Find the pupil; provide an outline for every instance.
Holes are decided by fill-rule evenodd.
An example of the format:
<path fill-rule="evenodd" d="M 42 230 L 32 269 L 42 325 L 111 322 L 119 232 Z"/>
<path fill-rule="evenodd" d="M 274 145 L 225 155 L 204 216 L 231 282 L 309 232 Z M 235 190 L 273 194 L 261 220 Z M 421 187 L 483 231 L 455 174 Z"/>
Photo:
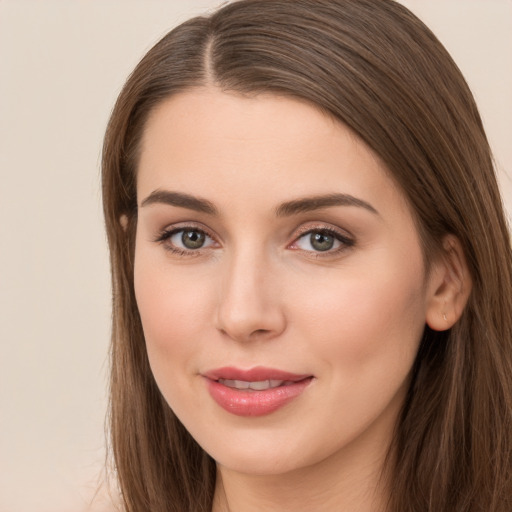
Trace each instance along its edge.
<path fill-rule="evenodd" d="M 334 244 L 334 237 L 330 235 L 319 233 L 312 233 L 310 240 L 312 247 L 318 251 L 326 251 L 332 248 Z"/>
<path fill-rule="evenodd" d="M 205 234 L 197 231 L 185 231 L 182 236 L 182 242 L 185 247 L 189 249 L 197 249 L 203 246 L 205 239 Z"/>

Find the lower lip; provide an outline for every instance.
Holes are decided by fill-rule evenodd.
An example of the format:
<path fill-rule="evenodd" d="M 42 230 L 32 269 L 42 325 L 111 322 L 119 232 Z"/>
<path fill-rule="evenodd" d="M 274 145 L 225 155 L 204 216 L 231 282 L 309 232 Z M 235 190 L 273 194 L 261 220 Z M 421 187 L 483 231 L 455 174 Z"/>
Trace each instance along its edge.
<path fill-rule="evenodd" d="M 239 390 L 226 386 L 215 380 L 207 379 L 210 394 L 217 404 L 227 411 L 238 416 L 250 416 L 250 417 L 266 415 L 276 411 L 290 402 L 301 394 L 311 382 L 313 378 L 307 378 L 300 381 L 284 386 L 258 391 L 253 391 Z"/>

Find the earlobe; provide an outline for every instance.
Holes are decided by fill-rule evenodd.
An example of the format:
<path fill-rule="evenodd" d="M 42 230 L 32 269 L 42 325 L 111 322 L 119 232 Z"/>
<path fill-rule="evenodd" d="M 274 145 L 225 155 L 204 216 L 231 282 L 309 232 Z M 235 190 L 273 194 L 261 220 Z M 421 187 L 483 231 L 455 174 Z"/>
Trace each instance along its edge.
<path fill-rule="evenodd" d="M 120 216 L 119 221 L 122 228 L 125 232 L 126 232 L 128 224 L 128 216 L 125 214 L 124 214 Z"/>
<path fill-rule="evenodd" d="M 426 323 L 432 329 L 438 331 L 448 330 L 458 321 L 461 316 L 470 294 L 472 285 L 465 255 L 459 240 L 453 235 L 447 235 L 443 240 L 442 250 L 432 268 L 428 285 L 429 293 L 426 315 Z"/>

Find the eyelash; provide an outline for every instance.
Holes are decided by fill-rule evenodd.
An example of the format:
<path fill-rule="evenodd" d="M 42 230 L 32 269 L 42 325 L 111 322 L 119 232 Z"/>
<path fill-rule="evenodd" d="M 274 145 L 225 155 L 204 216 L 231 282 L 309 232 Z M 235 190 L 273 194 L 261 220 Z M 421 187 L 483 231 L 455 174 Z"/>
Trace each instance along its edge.
<path fill-rule="evenodd" d="M 192 257 L 201 255 L 203 252 L 202 248 L 195 249 L 183 249 L 171 244 L 170 239 L 175 235 L 181 232 L 195 232 L 204 235 L 214 241 L 214 237 L 206 230 L 204 228 L 193 225 L 184 225 L 179 227 L 167 228 L 159 233 L 155 241 L 163 245 L 164 249 L 178 256 Z"/>
<path fill-rule="evenodd" d="M 349 236 L 341 233 L 335 229 L 323 226 L 317 227 L 309 227 L 299 230 L 292 243 L 286 247 L 306 253 L 311 257 L 318 258 L 333 256 L 345 251 L 355 245 L 355 240 Z M 193 225 L 178 226 L 180 227 L 167 228 L 161 231 L 155 240 L 155 242 L 162 244 L 166 250 L 177 256 L 192 257 L 203 254 L 205 248 L 201 247 L 197 249 L 184 249 L 171 244 L 170 239 L 175 235 L 181 232 L 195 232 L 208 238 L 215 242 L 215 238 L 204 228 Z M 305 250 L 294 246 L 307 235 L 318 234 L 332 237 L 341 244 L 335 249 L 330 249 L 323 251 Z"/>
<path fill-rule="evenodd" d="M 347 234 L 343 234 L 338 230 L 324 226 L 312 227 L 309 226 L 299 231 L 292 244 L 288 246 L 294 250 L 298 250 L 308 254 L 308 256 L 316 258 L 331 257 L 339 254 L 349 249 L 355 245 L 355 240 Z M 318 234 L 332 237 L 341 244 L 340 246 L 334 249 L 330 249 L 323 251 L 306 250 L 299 248 L 293 248 L 300 240 L 312 234 Z"/>

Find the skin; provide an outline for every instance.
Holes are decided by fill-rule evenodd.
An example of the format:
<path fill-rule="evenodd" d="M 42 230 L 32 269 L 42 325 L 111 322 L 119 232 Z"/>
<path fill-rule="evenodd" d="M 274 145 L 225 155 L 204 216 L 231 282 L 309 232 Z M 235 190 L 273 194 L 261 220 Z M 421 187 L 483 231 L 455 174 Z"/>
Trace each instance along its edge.
<path fill-rule="evenodd" d="M 143 136 L 137 182 L 139 208 L 135 252 L 135 289 L 153 375 L 164 397 L 197 442 L 217 461 L 218 479 L 214 511 L 379 511 L 386 497 L 385 480 L 380 475 L 425 323 L 437 329 L 449 328 L 461 312 L 457 263 L 433 262 L 427 276 L 414 219 L 404 197 L 377 156 L 344 125 L 329 118 L 310 105 L 293 99 L 270 95 L 247 97 L 207 87 L 183 92 L 164 101 L 150 116 Z M 274 413 L 257 417 L 240 417 L 223 410 L 210 396 L 202 374 L 225 365 L 248 369 L 259 365 L 315 377 L 300 396 Z M 372 206 L 336 205 L 288 215 L 275 215 L 280 204 L 302 198 L 335 193 L 347 194 Z M 146 199 L 156 191 L 172 191 L 208 200 L 217 214 Z M 334 230 L 338 238 L 331 250 L 319 251 L 311 243 L 309 231 Z M 183 249 L 180 228 L 207 233 L 203 248 Z M 457 245 L 453 240 L 446 240 L 447 254 Z"/>

